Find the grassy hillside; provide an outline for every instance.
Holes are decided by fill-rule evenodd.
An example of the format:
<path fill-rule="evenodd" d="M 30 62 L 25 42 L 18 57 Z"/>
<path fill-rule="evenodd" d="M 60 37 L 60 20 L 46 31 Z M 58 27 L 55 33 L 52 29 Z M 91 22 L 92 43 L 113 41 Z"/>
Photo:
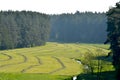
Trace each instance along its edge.
<path fill-rule="evenodd" d="M 106 49 L 110 46 L 106 46 L 98 44 L 82 44 L 68 43 L 70 44 L 64 43 L 65 44 L 58 43 L 54 43 L 48 42 L 45 46 L 28 48 L 23 48 L 19 49 L 9 50 L 0 51 L 0 72 L 1 74 L 0 79 L 3 80 L 25 80 L 62 80 L 71 78 L 71 76 L 75 76 L 75 75 L 87 73 L 92 73 L 90 72 L 96 73 L 98 72 L 98 68 L 100 68 L 101 72 L 111 71 L 115 70 L 114 69 L 111 63 L 110 58 L 106 58 L 108 52 L 110 52 Z M 82 62 L 82 64 L 80 64 L 75 60 L 78 60 Z M 99 61 L 99 65 L 98 67 L 98 63 Z M 88 68 L 85 67 L 87 66 Z M 36 77 L 37 75 L 37 79 Z M 9 77 L 6 77 L 7 76 Z"/>

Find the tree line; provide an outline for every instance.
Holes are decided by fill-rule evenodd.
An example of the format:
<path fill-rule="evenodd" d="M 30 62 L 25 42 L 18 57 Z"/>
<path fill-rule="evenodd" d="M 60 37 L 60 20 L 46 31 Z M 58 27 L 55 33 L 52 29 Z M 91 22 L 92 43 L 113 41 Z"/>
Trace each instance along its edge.
<path fill-rule="evenodd" d="M 105 13 L 101 13 L 85 12 L 81 12 L 77 11 L 76 13 L 55 15 L 49 15 L 41 13 L 29 11 L 0 11 L 0 49 L 10 49 L 26 47 L 30 47 L 35 46 L 44 45 L 46 41 L 50 41 L 65 42 L 73 42 L 92 43 L 102 43 L 105 41 L 106 35 L 106 17 Z"/>
<path fill-rule="evenodd" d="M 103 43 L 105 41 L 106 37 L 106 29 L 107 25 L 106 24 L 107 20 L 106 15 L 105 13 L 99 13 L 95 12 L 97 13 L 89 12 L 82 12 L 76 11 L 76 13 L 74 14 L 67 14 L 55 15 L 51 15 L 51 30 L 50 39 L 49 39 L 50 41 L 67 42 L 74 42 L 91 43 Z"/>
<path fill-rule="evenodd" d="M 0 49 L 9 49 L 25 47 L 30 47 L 35 46 L 44 45 L 47 40 L 48 40 L 48 36 L 50 31 L 50 17 L 48 15 L 36 12 L 26 11 L 20 11 L 22 12 L 16 11 L 1 11 L 0 14 Z"/>

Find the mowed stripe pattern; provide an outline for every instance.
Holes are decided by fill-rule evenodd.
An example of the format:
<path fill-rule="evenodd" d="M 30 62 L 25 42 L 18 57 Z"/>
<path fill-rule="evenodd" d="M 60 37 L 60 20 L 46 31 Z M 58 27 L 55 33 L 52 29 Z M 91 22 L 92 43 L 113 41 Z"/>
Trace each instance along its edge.
<path fill-rule="evenodd" d="M 85 53 L 89 52 L 90 48 L 94 48 L 95 49 L 91 50 L 91 55 L 94 54 L 94 50 L 95 52 L 97 48 L 91 47 L 89 45 L 89 50 L 84 47 L 86 46 L 75 44 L 67 44 L 53 43 L 49 43 L 49 42 L 44 46 L 30 48 L 26 48 L 10 50 L 0 51 L 0 72 L 9 73 L 36 73 L 41 74 L 41 73 L 61 75 L 77 75 L 83 72 L 83 65 L 76 62 L 75 59 L 81 59 L 83 58 Z M 104 54 L 105 56 L 108 51 L 108 50 L 102 49 L 104 52 Z M 102 53 L 101 55 L 103 55 Z"/>

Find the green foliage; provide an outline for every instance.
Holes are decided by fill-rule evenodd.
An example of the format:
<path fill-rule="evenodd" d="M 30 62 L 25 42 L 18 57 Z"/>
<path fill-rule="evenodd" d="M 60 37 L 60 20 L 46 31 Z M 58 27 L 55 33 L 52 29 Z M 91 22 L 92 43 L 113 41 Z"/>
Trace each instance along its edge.
<path fill-rule="evenodd" d="M 105 43 L 111 42 L 110 43 L 110 48 L 113 55 L 112 58 L 113 56 L 113 64 L 116 70 L 117 76 L 116 80 L 120 80 L 120 2 L 118 2 L 117 4 L 116 2 L 116 7 L 110 9 L 107 14 L 108 17 L 107 18 L 108 21 L 107 22 L 108 26 L 107 24 L 107 30 L 108 34 L 107 35 L 108 37 Z"/>
<path fill-rule="evenodd" d="M 17 12 L 19 11 L 12 12 L 14 11 L 6 11 L 2 12 L 1 10 L 0 15 L 0 49 L 11 49 L 19 47 L 30 47 L 35 46 L 44 45 L 48 38 L 50 27 L 50 23 L 49 25 L 50 19 L 48 15 L 35 12 L 25 11 Z"/>

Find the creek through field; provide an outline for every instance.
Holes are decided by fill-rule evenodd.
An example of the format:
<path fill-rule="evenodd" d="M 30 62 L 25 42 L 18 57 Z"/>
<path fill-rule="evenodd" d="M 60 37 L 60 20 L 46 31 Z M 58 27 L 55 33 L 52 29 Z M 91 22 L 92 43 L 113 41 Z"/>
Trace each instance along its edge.
<path fill-rule="evenodd" d="M 79 60 L 75 60 L 74 58 L 75 61 L 81 65 L 82 64 L 83 65 L 81 61 Z M 84 69 L 88 69 L 90 68 L 86 65 L 84 65 Z M 77 76 L 73 76 L 73 80 L 77 80 Z"/>

